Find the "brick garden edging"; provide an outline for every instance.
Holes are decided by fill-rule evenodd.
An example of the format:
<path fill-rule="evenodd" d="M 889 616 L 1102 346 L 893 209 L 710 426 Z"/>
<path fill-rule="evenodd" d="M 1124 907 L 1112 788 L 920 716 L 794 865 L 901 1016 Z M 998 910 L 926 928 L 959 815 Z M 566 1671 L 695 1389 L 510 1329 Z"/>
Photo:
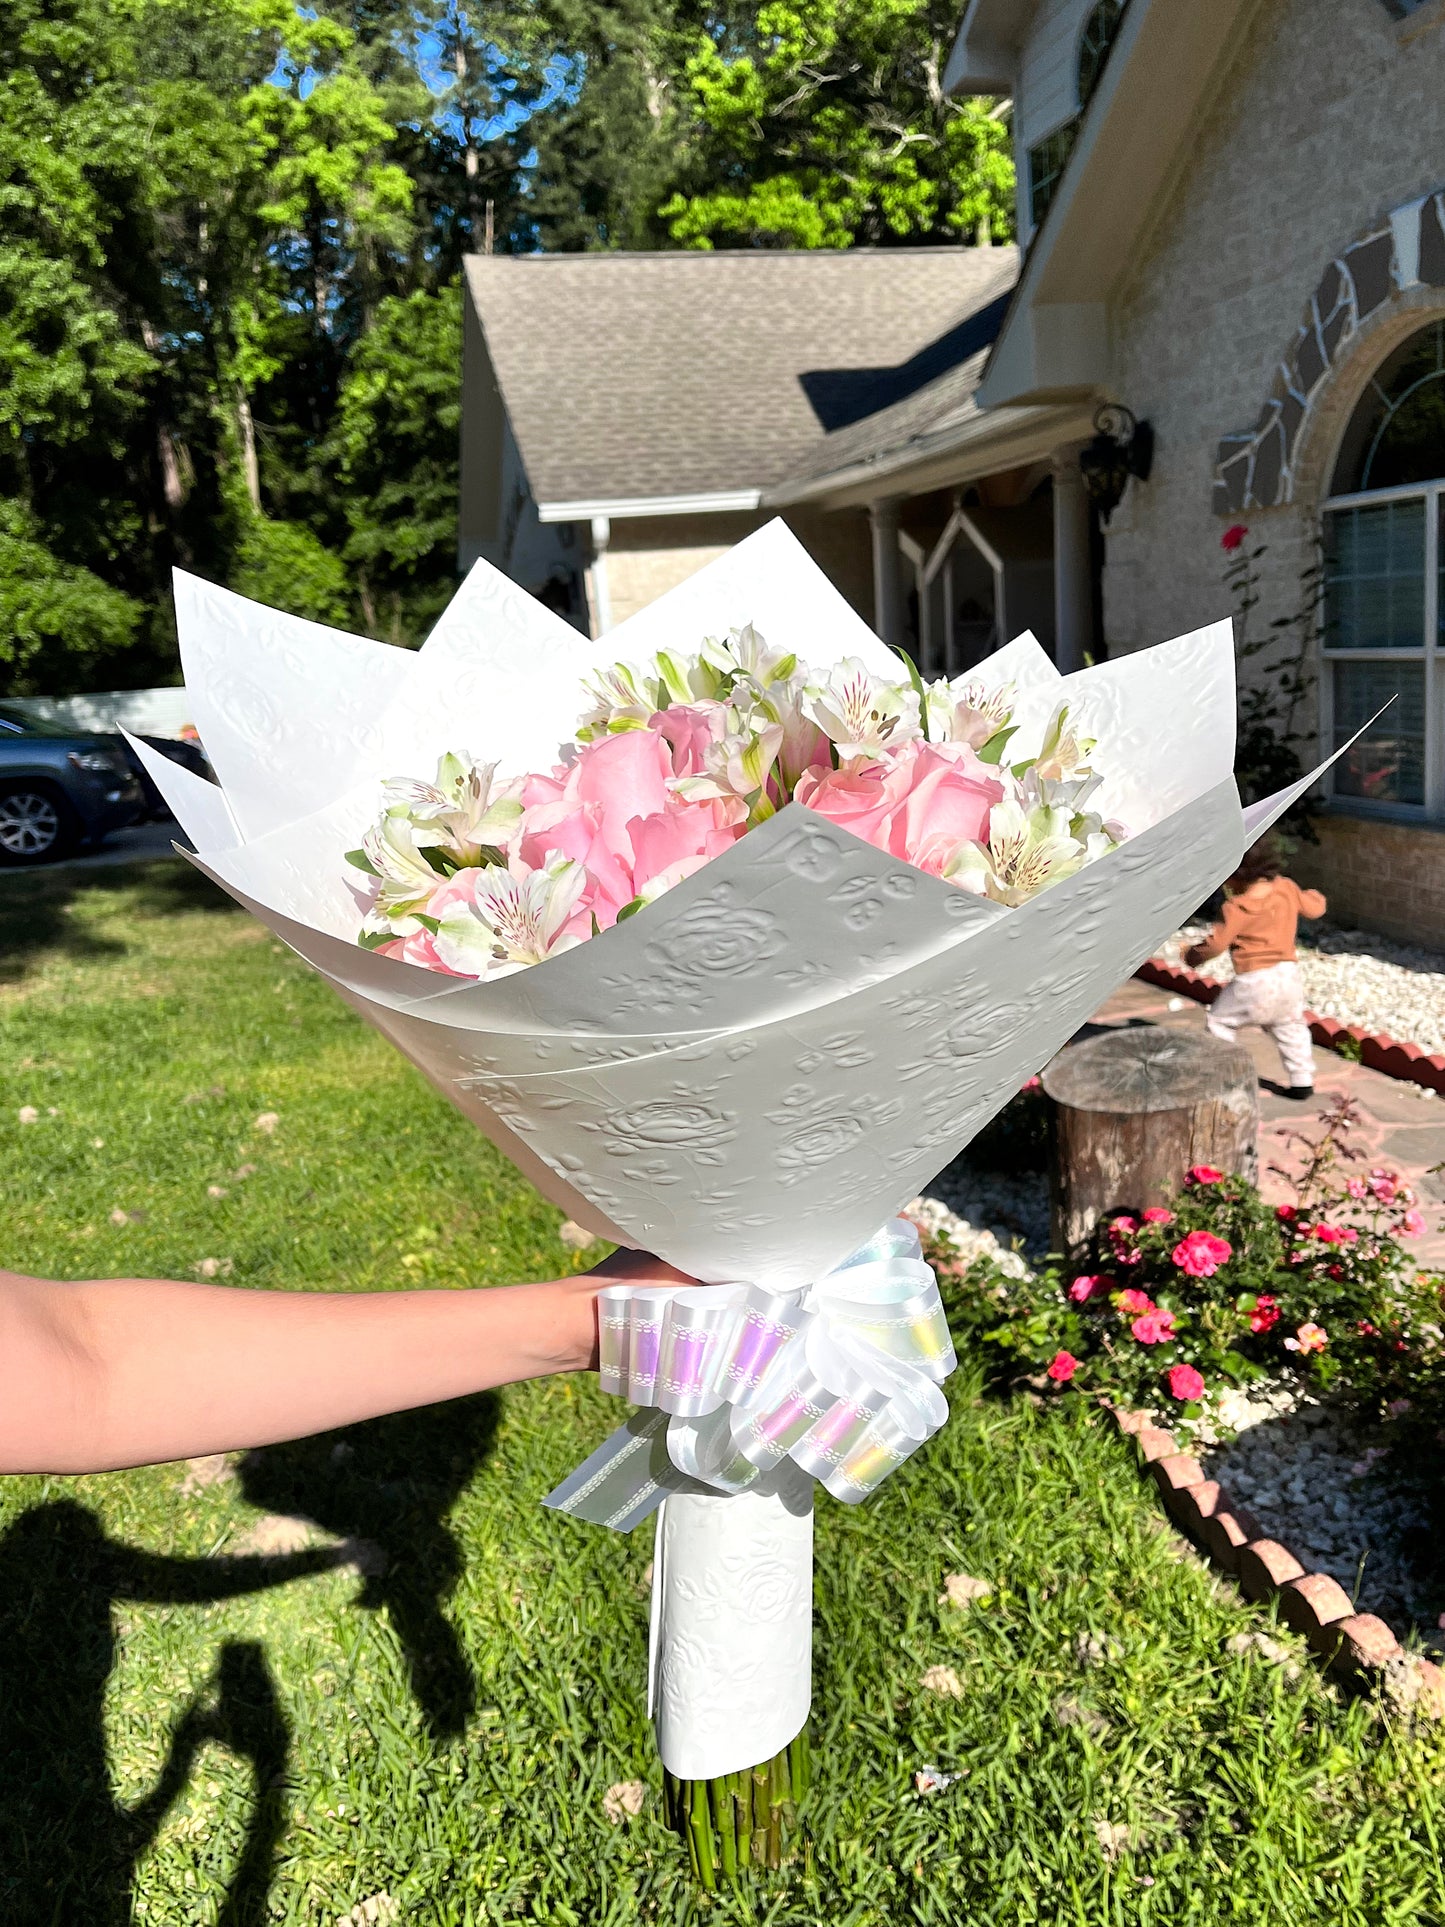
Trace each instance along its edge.
<path fill-rule="evenodd" d="M 1358 1047 L 1359 1062 L 1399 1081 L 1410 1081 L 1445 1095 L 1445 1055 L 1425 1053 L 1416 1043 L 1397 1041 L 1384 1032 L 1373 1032 L 1306 1010 L 1306 1015 L 1315 1044 L 1353 1056 L 1353 1051 L 1341 1051 L 1342 1044 L 1351 1043 Z M 1204 1004 L 1213 1003 L 1222 987 L 1188 968 L 1150 959 L 1135 971 L 1136 979 Z"/>
<path fill-rule="evenodd" d="M 1333 1669 L 1356 1680 L 1383 1680 L 1392 1663 L 1403 1665 L 1408 1657 L 1388 1625 L 1376 1615 L 1358 1612 L 1332 1575 L 1307 1571 L 1284 1544 L 1266 1536 L 1258 1520 L 1244 1507 L 1234 1503 L 1220 1483 L 1209 1479 L 1198 1457 L 1179 1448 L 1173 1432 L 1153 1424 L 1145 1414 L 1107 1406 L 1122 1433 L 1133 1437 L 1142 1464 L 1156 1481 L 1168 1512 L 1178 1527 L 1206 1551 L 1217 1566 L 1236 1578 L 1245 1597 L 1262 1604 L 1277 1599 L 1279 1619 L 1303 1637 L 1311 1650 Z M 1445 1717 L 1445 1672 L 1432 1661 L 1410 1654 L 1414 1705 L 1432 1717 Z"/>

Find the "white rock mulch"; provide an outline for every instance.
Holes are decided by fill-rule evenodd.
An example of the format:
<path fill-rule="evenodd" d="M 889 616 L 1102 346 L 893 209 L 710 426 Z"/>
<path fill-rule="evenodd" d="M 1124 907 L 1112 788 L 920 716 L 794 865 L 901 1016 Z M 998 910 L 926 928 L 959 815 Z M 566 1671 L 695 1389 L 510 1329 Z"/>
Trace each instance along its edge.
<path fill-rule="evenodd" d="M 1317 1014 L 1416 1044 L 1428 1054 L 1445 1053 L 1445 954 L 1378 935 L 1324 925 L 1301 934 L 1298 953 L 1307 1002 Z M 1158 955 L 1170 964 L 1181 965 L 1183 952 L 1204 935 L 1204 926 L 1188 926 L 1163 945 Z M 1202 965 L 1198 973 L 1208 981 L 1227 982 L 1234 973 L 1228 955 Z"/>

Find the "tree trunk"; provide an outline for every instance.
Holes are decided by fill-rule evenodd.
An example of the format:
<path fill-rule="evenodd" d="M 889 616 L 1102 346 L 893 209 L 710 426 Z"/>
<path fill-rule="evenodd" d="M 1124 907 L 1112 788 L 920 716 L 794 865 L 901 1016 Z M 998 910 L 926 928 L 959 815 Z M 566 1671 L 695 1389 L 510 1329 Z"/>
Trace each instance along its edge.
<path fill-rule="evenodd" d="M 237 386 L 237 422 L 240 444 L 243 476 L 251 506 L 258 513 L 262 512 L 259 467 L 254 421 L 248 397 L 244 388 Z"/>
<path fill-rule="evenodd" d="M 1256 1071 L 1246 1051 L 1198 1033 L 1142 1027 L 1109 1032 L 1064 1050 L 1045 1071 L 1041 1082 L 1055 1105 L 1055 1143 L 1051 1184 L 1052 1234 L 1056 1249 L 1070 1256 L 1079 1251 L 1102 1216 L 1168 1203 L 1193 1165 L 1204 1164 L 1257 1181 L 1259 1120 Z"/>

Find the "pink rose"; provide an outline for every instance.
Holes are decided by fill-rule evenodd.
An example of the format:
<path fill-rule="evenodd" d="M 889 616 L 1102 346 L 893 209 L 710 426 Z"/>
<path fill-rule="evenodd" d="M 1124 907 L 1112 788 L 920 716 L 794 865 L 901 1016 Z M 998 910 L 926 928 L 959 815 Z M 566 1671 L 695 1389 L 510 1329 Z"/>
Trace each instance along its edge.
<path fill-rule="evenodd" d="M 1212 1185 L 1222 1181 L 1224 1173 L 1215 1167 L 1204 1164 L 1197 1164 L 1189 1169 L 1187 1176 L 1189 1182 L 1198 1185 Z"/>
<path fill-rule="evenodd" d="M 1047 1368 L 1047 1376 L 1058 1383 L 1066 1383 L 1074 1376 L 1080 1361 L 1066 1351 L 1060 1350 Z"/>
<path fill-rule="evenodd" d="M 1232 1257 L 1232 1248 L 1228 1241 L 1204 1230 L 1190 1232 L 1171 1252 L 1172 1262 L 1189 1276 L 1201 1278 L 1210 1276 Z"/>
<path fill-rule="evenodd" d="M 1279 1321 L 1280 1315 L 1277 1299 L 1268 1294 L 1261 1293 L 1257 1297 L 1255 1309 L 1249 1314 L 1249 1325 L 1251 1332 L 1258 1334 L 1268 1333 Z"/>
<path fill-rule="evenodd" d="M 851 757 L 840 770 L 807 769 L 799 780 L 794 798 L 878 848 L 937 875 L 960 844 L 986 838 L 991 808 L 1004 797 L 1003 785 L 966 745 L 908 743 L 878 761 L 865 763 Z"/>
<path fill-rule="evenodd" d="M 1224 531 L 1220 539 L 1220 547 L 1227 553 L 1233 553 L 1242 545 L 1248 534 L 1248 525 L 1234 524 Z"/>
<path fill-rule="evenodd" d="M 1309 1234 L 1318 1241 L 1330 1244 L 1351 1243 L 1358 1241 L 1358 1232 L 1354 1228 L 1316 1224 Z"/>
<path fill-rule="evenodd" d="M 720 703 L 692 705 L 674 705 L 653 715 L 647 727 L 665 739 L 671 748 L 672 773 L 678 778 L 705 775 L 707 752 L 725 733 L 726 707 Z"/>
<path fill-rule="evenodd" d="M 1167 1209 L 1160 1207 L 1151 1207 L 1143 1210 L 1142 1217 L 1144 1224 L 1168 1225 L 1173 1222 L 1175 1214 Z"/>
<path fill-rule="evenodd" d="M 1378 1202 L 1385 1205 L 1392 1204 L 1396 1199 L 1398 1187 L 1393 1177 L 1381 1175 L 1372 1179 L 1368 1188 Z M 1363 1195 L 1363 1186 L 1360 1194 Z"/>
<path fill-rule="evenodd" d="M 1155 1308 L 1147 1293 L 1135 1288 L 1127 1288 L 1119 1294 L 1119 1308 L 1124 1314 L 1152 1313 Z"/>
<path fill-rule="evenodd" d="M 1094 1274 L 1077 1276 L 1071 1283 L 1068 1294 L 1071 1301 L 1077 1304 L 1082 1304 L 1107 1294 L 1114 1282 L 1106 1275 Z"/>
<path fill-rule="evenodd" d="M 1427 1227 L 1423 1214 L 1417 1209 L 1412 1209 L 1406 1212 L 1401 1222 L 1401 1228 L 1407 1235 L 1417 1236 L 1423 1233 Z"/>
<path fill-rule="evenodd" d="M 1132 1215 L 1120 1214 L 1111 1219 L 1108 1228 L 1112 1235 L 1122 1236 L 1133 1232 L 1138 1228 L 1136 1219 Z"/>
<path fill-rule="evenodd" d="M 1133 1336 L 1140 1344 L 1149 1345 L 1168 1341 L 1175 1336 L 1174 1314 L 1165 1309 L 1157 1308 L 1133 1320 L 1130 1328 Z"/>
<path fill-rule="evenodd" d="M 1179 1401 L 1198 1400 L 1203 1394 L 1205 1387 L 1203 1378 L 1195 1368 L 1182 1363 L 1171 1368 L 1168 1374 L 1168 1382 L 1171 1395 Z"/>

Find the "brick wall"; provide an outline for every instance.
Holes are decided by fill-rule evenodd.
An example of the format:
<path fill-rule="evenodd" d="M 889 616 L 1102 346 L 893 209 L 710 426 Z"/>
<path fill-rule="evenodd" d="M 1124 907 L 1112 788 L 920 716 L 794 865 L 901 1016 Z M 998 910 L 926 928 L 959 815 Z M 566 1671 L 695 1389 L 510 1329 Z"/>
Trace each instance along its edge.
<path fill-rule="evenodd" d="M 1337 924 L 1374 930 L 1445 951 L 1445 829 L 1426 828 L 1346 816 L 1326 815 L 1315 820 L 1320 846 L 1301 845 L 1290 866 L 1292 875 L 1303 884 L 1323 889 L 1329 901 L 1329 918 Z"/>

